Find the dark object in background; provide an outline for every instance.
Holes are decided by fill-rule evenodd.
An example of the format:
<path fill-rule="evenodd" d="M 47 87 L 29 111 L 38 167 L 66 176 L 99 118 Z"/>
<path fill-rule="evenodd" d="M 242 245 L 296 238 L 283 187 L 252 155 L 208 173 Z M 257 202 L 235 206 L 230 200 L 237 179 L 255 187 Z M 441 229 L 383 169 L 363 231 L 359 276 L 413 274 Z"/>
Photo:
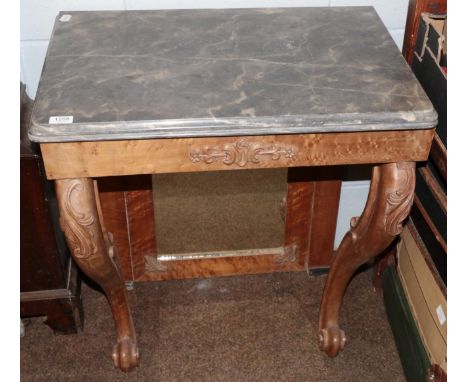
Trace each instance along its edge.
<path fill-rule="evenodd" d="M 413 59 L 416 42 L 416 39 L 419 28 L 421 15 L 424 11 L 433 14 L 447 14 L 447 0 L 409 0 L 403 47 L 403 55 L 410 66 Z"/>
<path fill-rule="evenodd" d="M 447 50 L 445 42 L 446 26 L 446 15 L 433 15 L 425 12 L 421 16 L 420 28 L 418 34 L 414 55 L 411 67 L 433 104 L 438 114 L 438 122 L 437 133 L 444 145 L 447 146 L 447 129 L 446 125 L 447 99 Z"/>
<path fill-rule="evenodd" d="M 415 228 L 415 234 L 419 239 L 422 252 L 427 254 L 426 262 L 432 264 L 433 278 L 441 281 L 437 288 L 446 292 L 447 278 L 447 237 L 446 226 L 447 204 L 446 188 L 447 176 L 447 126 L 446 122 L 447 78 L 446 16 L 426 13 L 415 15 L 416 10 L 428 10 L 428 5 L 440 9 L 446 9 L 446 1 L 411 0 L 409 6 L 407 28 L 405 35 L 404 55 L 438 113 L 438 125 L 428 161 L 417 169 L 415 201 L 410 216 Z M 407 297 L 401 286 L 402 274 L 396 271 L 393 265 L 382 271 L 386 264 L 393 264 L 389 259 L 383 259 L 378 268 L 379 274 L 383 275 L 380 281 L 387 310 L 387 315 L 392 328 L 406 377 L 410 381 L 446 381 L 447 376 L 441 366 L 431 361 L 430 348 L 426 348 L 421 338 L 428 338 L 429 333 L 425 332 L 422 323 L 409 306 Z M 435 289 L 421 287 L 424 292 L 432 297 Z M 419 25 L 418 31 L 411 29 L 415 25 Z M 414 23 L 416 17 L 418 22 Z"/>
<path fill-rule="evenodd" d="M 51 327 L 55 333 L 69 334 L 77 332 L 78 328 L 82 328 L 83 312 L 80 291 L 81 282 L 76 268 L 71 258 L 58 222 L 58 212 L 53 187 L 53 183 L 46 180 L 43 169 L 43 165 L 38 146 L 30 142 L 27 135 L 28 126 L 33 103 L 25 93 L 25 86 L 21 83 L 21 128 L 20 151 L 20 225 L 21 258 L 20 309 L 21 317 L 36 316 L 47 316 L 45 323 Z"/>
<path fill-rule="evenodd" d="M 385 269 L 381 280 L 382 284 L 383 297 L 388 319 L 393 333 L 402 364 L 405 375 L 408 381 L 417 382 L 424 382 L 426 379 L 426 370 L 429 370 L 431 365 L 423 344 L 419 335 L 417 326 L 410 309 L 405 294 L 395 267 L 392 265 Z"/>
<path fill-rule="evenodd" d="M 411 216 L 442 278 L 446 284 L 446 260 L 447 236 L 446 227 L 447 205 L 446 187 L 447 177 L 447 117 L 447 65 L 446 30 L 446 16 L 423 13 L 421 17 L 420 25 L 411 67 L 434 106 L 438 114 L 438 126 L 428 162 L 418 169 L 417 177 L 415 203 Z M 432 236 L 427 234 L 428 230 L 432 232 Z"/>

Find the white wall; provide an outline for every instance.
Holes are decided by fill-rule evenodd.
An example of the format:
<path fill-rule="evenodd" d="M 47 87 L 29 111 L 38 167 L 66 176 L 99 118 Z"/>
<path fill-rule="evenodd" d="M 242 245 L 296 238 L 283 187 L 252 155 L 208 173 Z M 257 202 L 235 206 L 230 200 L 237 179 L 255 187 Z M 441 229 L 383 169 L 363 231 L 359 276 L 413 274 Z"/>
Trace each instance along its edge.
<path fill-rule="evenodd" d="M 21 39 L 21 81 L 27 85 L 27 92 L 34 99 L 55 17 L 60 10 L 124 10 L 149 9 L 161 9 L 220 8 L 277 7 L 326 6 L 351 6 L 370 5 L 374 6 L 399 48 L 402 46 L 408 4 L 408 0 L 178 0 L 36 0 L 21 0 L 21 23 L 20 27 Z M 360 181 L 343 182 L 342 195 L 335 245 L 337 246 L 342 237 L 349 227 L 349 221 L 352 216 L 359 216 L 364 206 L 369 186 L 368 180 L 364 179 Z"/>

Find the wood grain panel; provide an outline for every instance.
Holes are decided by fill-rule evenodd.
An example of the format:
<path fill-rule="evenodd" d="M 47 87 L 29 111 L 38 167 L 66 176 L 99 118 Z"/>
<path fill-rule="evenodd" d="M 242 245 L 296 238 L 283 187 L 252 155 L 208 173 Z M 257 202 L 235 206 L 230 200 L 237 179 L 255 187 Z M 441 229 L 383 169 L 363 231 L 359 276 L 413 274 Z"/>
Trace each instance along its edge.
<path fill-rule="evenodd" d="M 134 279 L 140 279 L 141 273 L 145 271 L 141 266 L 144 262 L 144 257 L 148 255 L 156 255 L 157 251 L 156 242 L 156 232 L 154 218 L 152 184 L 150 175 L 144 175 L 136 177 L 130 177 L 126 178 L 126 196 L 128 219 L 128 227 L 132 253 Z"/>
<path fill-rule="evenodd" d="M 300 265 L 306 268 L 320 268 L 329 266 L 333 257 L 334 242 L 341 190 L 340 167 L 294 168 L 288 168 L 288 191 L 285 240 L 285 246 L 297 245 L 298 251 L 298 260 Z"/>
<path fill-rule="evenodd" d="M 225 276 L 243 274 L 253 274 L 274 272 L 295 271 L 304 269 L 297 262 L 285 263 L 277 263 L 275 255 L 257 255 L 255 256 L 218 258 L 189 260 L 167 261 L 163 263 L 167 268 L 166 270 L 157 272 L 146 272 L 144 258 L 138 258 L 137 262 L 135 266 L 138 271 L 135 273 L 136 281 L 151 281 L 196 278 L 215 276 Z"/>
<path fill-rule="evenodd" d="M 434 132 L 433 129 L 405 131 L 382 131 L 347 133 L 333 133 L 238 137 L 166 139 L 122 141 L 81 142 L 41 144 L 48 179 L 58 179 L 74 177 L 95 177 L 102 176 L 203 171 L 261 168 L 268 168 L 376 163 L 427 160 Z M 247 144 L 248 148 L 233 152 L 233 148 Z"/>
<path fill-rule="evenodd" d="M 319 178 L 314 183 L 312 210 L 312 218 L 310 234 L 310 242 L 308 268 L 318 268 L 329 267 L 332 261 L 334 254 L 334 244 L 337 222 L 342 182 L 339 178 L 339 170 L 327 168 L 326 172 L 320 168 L 315 170 Z"/>
<path fill-rule="evenodd" d="M 310 249 L 311 220 L 316 219 L 314 230 L 316 237 L 318 251 L 322 250 L 320 259 L 315 261 L 314 264 L 329 264 L 333 253 L 334 228 L 336 224 L 336 218 L 333 214 L 333 209 L 337 209 L 339 201 L 339 187 L 338 188 L 338 195 L 335 191 L 337 186 L 335 182 L 322 173 L 315 173 L 316 169 L 304 168 L 290 168 L 288 175 L 288 193 L 286 211 L 285 238 L 284 247 L 296 246 L 296 257 L 295 262 L 278 262 L 274 255 L 235 256 L 215 259 L 210 258 L 191 260 L 176 260 L 160 262 L 162 270 L 158 272 L 147 272 L 145 265 L 145 254 L 139 249 L 134 248 L 135 276 L 137 281 L 180 279 L 195 277 L 221 276 L 239 274 L 302 270 L 306 267 Z M 316 202 L 316 217 L 311 216 L 313 195 L 316 187 L 318 191 Z M 332 207 L 332 217 L 327 216 L 328 207 Z M 139 231 L 135 233 L 141 237 L 143 233 Z M 156 252 L 155 248 L 150 255 L 154 256 Z M 320 203 L 326 199 L 327 203 Z M 311 179 L 321 180 L 315 182 Z M 337 182 L 340 187 L 341 182 Z M 322 262 L 318 262 L 321 258 Z"/>
<path fill-rule="evenodd" d="M 104 223 L 107 231 L 113 234 L 116 250 L 116 259 L 123 277 L 127 281 L 133 280 L 131 252 L 127 222 L 126 198 L 125 191 L 125 182 L 127 180 L 123 177 L 107 177 L 98 179 L 98 188 L 101 207 Z"/>
<path fill-rule="evenodd" d="M 309 251 L 312 205 L 313 194 L 314 190 L 314 183 L 310 181 L 310 168 L 290 168 L 288 171 L 288 183 L 287 200 L 285 220 L 285 246 L 295 246 L 297 251 L 298 263 L 303 269 L 307 266 Z"/>

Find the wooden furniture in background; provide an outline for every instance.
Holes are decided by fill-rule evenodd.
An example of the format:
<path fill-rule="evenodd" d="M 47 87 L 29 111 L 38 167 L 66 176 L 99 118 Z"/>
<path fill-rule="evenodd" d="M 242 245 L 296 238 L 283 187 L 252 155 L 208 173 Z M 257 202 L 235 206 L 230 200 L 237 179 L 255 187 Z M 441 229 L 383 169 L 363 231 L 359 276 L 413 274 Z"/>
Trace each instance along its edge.
<path fill-rule="evenodd" d="M 53 182 L 47 181 L 44 173 L 43 164 L 37 145 L 29 141 L 27 134 L 32 107 L 32 103 L 25 91 L 25 86 L 21 84 L 21 131 L 20 154 L 20 242 L 21 249 L 20 286 L 20 311 L 21 317 L 46 316 L 45 323 L 52 328 L 55 333 L 75 333 L 82 327 L 83 317 L 83 311 L 80 293 L 80 278 L 71 257 L 63 235 L 58 225 L 58 211 L 54 194 Z"/>
<path fill-rule="evenodd" d="M 417 36 L 421 17 L 421 13 L 426 12 L 436 14 L 443 14 L 447 13 L 447 0 L 409 0 L 407 18 L 402 52 L 407 62 L 411 65 L 413 59 Z"/>
<path fill-rule="evenodd" d="M 103 203 L 122 203 L 122 198 L 101 202 L 94 178 L 182 172 L 229 171 L 244 169 L 288 168 L 289 176 L 285 244 L 271 252 L 259 250 L 221 253 L 211 259 L 163 260 L 150 261 L 150 266 L 164 276 L 184 273 L 189 276 L 228 274 L 239 267 L 266 270 L 305 270 L 310 249 L 306 233 L 318 228 L 311 226 L 312 194 L 321 188 L 338 190 L 339 180 L 303 177 L 309 167 L 369 164 L 374 166 L 368 200 L 362 216 L 354 219 L 332 262 L 322 299 L 318 331 L 321 349 L 333 357 L 344 347 L 345 337 L 337 322 L 346 287 L 357 268 L 386 249 L 399 234 L 413 202 L 415 177 L 415 162 L 427 160 L 438 117 L 430 102 L 399 53 L 390 35 L 372 7 L 331 8 L 105 12 L 71 12 L 58 15 L 41 79 L 30 134 L 31 139 L 40 142 L 48 178 L 55 181 L 62 226 L 73 255 L 82 270 L 100 285 L 108 297 L 116 322 L 117 340 L 113 353 L 114 365 L 127 372 L 138 365 L 138 347 L 123 280 L 118 268 L 116 240 L 105 219 L 102 208 Z M 149 215 L 149 195 L 140 213 Z M 133 199 L 131 191 L 127 191 L 125 202 Z M 141 229 L 155 230 L 150 223 Z M 122 220 L 123 216 L 116 214 L 114 220 Z M 161 49 L 164 45 L 178 49 Z M 159 46 L 154 49 L 155 35 Z"/>

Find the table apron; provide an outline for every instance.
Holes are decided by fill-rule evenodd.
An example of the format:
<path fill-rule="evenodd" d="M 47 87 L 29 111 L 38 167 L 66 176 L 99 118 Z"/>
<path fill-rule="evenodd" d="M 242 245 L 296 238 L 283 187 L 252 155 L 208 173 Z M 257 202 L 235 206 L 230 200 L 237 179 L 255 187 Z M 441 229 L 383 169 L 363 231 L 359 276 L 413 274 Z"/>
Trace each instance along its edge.
<path fill-rule="evenodd" d="M 407 130 L 305 134 L 192 138 L 175 138 L 139 140 L 97 141 L 53 143 L 42 143 L 41 148 L 48 179 L 57 179 L 127 175 L 228 170 L 262 168 L 364 164 L 427 160 L 434 134 L 434 129 L 422 129 L 420 130 Z"/>

